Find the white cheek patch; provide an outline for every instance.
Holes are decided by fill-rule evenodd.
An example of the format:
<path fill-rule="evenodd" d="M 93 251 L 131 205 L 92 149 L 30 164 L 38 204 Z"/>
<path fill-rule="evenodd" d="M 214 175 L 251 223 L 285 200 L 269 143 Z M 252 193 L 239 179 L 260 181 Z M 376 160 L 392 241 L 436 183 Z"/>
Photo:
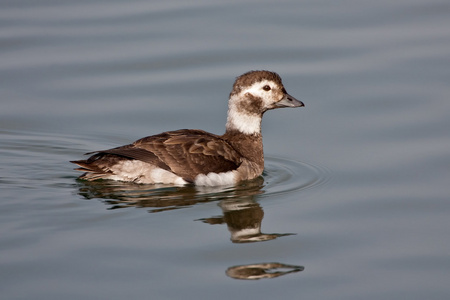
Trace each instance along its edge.
<path fill-rule="evenodd" d="M 256 97 L 262 99 L 265 106 L 265 107 L 269 107 L 275 100 L 273 97 L 273 95 L 272 91 L 274 87 L 274 83 L 272 81 L 264 80 L 263 81 L 257 82 L 252 85 L 247 89 L 246 89 L 241 92 L 243 96 L 245 93 L 249 93 Z M 262 88 L 267 85 L 271 87 L 271 91 L 266 91 Z"/>

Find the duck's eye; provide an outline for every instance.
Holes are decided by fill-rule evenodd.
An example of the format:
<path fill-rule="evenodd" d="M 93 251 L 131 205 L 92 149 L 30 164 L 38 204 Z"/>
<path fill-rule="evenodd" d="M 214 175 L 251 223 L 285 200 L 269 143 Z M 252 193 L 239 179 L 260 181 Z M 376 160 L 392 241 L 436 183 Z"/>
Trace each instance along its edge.
<path fill-rule="evenodd" d="M 271 87 L 269 85 L 265 85 L 263 88 L 263 90 L 267 91 L 271 90 Z"/>

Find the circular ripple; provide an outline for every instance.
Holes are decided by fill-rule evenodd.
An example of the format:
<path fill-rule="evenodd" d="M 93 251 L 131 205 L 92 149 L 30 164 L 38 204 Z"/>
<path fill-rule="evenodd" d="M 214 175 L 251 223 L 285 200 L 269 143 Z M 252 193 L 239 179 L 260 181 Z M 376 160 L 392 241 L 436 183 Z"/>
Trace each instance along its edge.
<path fill-rule="evenodd" d="M 272 157 L 266 157 L 265 162 L 265 169 L 263 175 L 265 183 L 264 185 L 265 195 L 270 195 L 291 192 L 310 188 L 326 182 L 328 177 L 328 170 L 318 166 L 297 161 Z"/>

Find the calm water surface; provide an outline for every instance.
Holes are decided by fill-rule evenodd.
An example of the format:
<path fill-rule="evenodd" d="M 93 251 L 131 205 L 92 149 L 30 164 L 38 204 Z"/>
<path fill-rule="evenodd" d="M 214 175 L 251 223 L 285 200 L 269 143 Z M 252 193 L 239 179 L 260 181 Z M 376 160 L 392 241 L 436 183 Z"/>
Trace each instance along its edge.
<path fill-rule="evenodd" d="M 22 1 L 3 1 L 0 5 L 0 278 L 1 299 L 300 299 L 448 299 L 450 295 L 450 187 L 450 117 L 450 2 L 434 0 L 398 1 L 236 1 Z M 148 135 L 181 128 L 198 128 L 220 134 L 224 131 L 228 95 L 235 77 L 251 69 L 267 69 L 279 72 L 289 93 L 305 102 L 306 108 L 268 112 L 262 122 L 267 163 L 263 177 L 235 187 L 211 189 L 184 187 L 134 185 L 115 182 L 89 183 L 76 180 L 77 173 L 68 161 L 82 158 L 85 152 L 118 146 Z"/>

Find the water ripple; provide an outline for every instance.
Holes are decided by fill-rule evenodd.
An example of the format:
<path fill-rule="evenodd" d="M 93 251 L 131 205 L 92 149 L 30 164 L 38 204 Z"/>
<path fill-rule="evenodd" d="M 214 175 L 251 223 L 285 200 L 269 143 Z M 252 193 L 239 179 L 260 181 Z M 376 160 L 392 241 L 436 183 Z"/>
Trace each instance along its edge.
<path fill-rule="evenodd" d="M 272 157 L 266 157 L 265 169 L 263 176 L 265 180 L 264 193 L 265 196 L 271 196 L 276 194 L 292 192 L 307 189 L 325 183 L 328 179 L 329 170 L 320 166 L 298 161 Z"/>

